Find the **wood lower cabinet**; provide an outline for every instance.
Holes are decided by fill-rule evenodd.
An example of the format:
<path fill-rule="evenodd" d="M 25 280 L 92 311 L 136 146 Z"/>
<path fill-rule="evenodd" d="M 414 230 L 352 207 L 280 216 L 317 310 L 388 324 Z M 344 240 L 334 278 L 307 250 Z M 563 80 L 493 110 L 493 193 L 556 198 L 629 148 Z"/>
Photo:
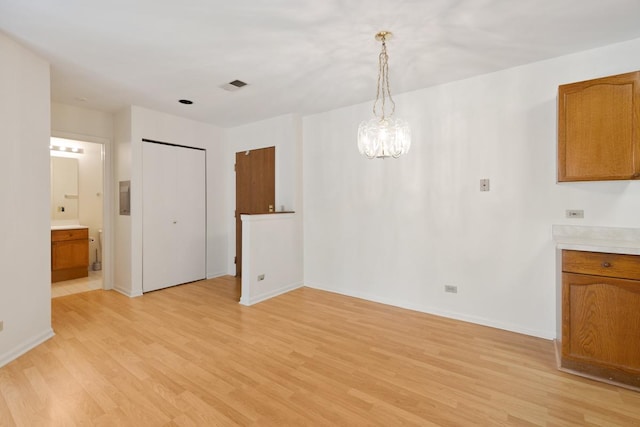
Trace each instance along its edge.
<path fill-rule="evenodd" d="M 622 74 L 559 86 L 558 97 L 558 181 L 630 180 L 640 178 L 640 72 Z"/>
<path fill-rule="evenodd" d="M 562 257 L 562 347 L 561 367 L 589 375 L 633 386 L 640 387 L 640 256 L 563 250 Z"/>
<path fill-rule="evenodd" d="M 52 282 L 56 282 L 88 276 L 89 256 L 89 248 L 88 229 L 67 229 L 63 230 L 51 230 L 51 260 Z"/>

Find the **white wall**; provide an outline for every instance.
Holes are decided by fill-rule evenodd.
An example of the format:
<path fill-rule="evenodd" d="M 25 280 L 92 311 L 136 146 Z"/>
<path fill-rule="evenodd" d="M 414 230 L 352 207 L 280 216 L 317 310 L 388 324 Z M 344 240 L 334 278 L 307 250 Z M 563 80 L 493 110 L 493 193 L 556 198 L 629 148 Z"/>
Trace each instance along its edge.
<path fill-rule="evenodd" d="M 207 277 L 216 277 L 226 273 L 227 257 L 227 225 L 225 221 L 226 204 L 226 178 L 224 166 L 225 152 L 222 130 L 211 125 L 135 106 L 116 114 L 116 131 L 117 155 L 116 180 L 131 180 L 131 216 L 118 216 L 116 220 L 116 252 L 122 251 L 123 256 L 129 259 L 116 258 L 116 289 L 130 296 L 140 295 L 142 291 L 142 197 L 141 193 L 142 163 L 142 139 L 146 139 L 186 146 L 206 149 L 207 177 Z"/>
<path fill-rule="evenodd" d="M 640 182 L 556 183 L 556 91 L 560 84 L 640 69 L 640 39 L 396 96 L 397 115 L 410 121 L 413 132 L 412 151 L 398 160 L 366 160 L 356 149 L 356 130 L 360 121 L 370 116 L 369 103 L 303 118 L 305 285 L 547 338 L 555 338 L 555 252 L 551 236 L 551 224 L 567 224 L 640 227 Z M 584 220 L 566 220 L 565 209 L 585 209 Z M 479 179 L 491 178 L 491 192 L 479 192 Z M 458 294 L 445 294 L 443 288 L 445 284 L 458 285 Z"/>
<path fill-rule="evenodd" d="M 113 212 L 114 236 L 114 275 L 113 288 L 127 295 L 132 295 L 132 277 L 131 216 L 119 215 L 119 181 L 131 181 L 132 171 L 132 116 L 131 107 L 127 107 L 117 113 L 114 117 L 114 206 Z"/>
<path fill-rule="evenodd" d="M 56 151 L 52 151 L 50 161 L 50 214 L 52 226 L 71 225 L 79 225 L 79 200 L 75 199 L 69 199 L 67 195 L 78 195 L 78 185 L 79 179 L 77 154 L 62 153 Z M 63 143 L 66 147 L 79 148 L 74 144 L 68 144 L 68 140 L 52 139 L 52 143 L 56 144 Z"/>
<path fill-rule="evenodd" d="M 51 324 L 50 257 L 49 170 L 50 98 L 49 64 L 4 35 L 0 32 L 0 56 L 2 63 L 0 70 L 0 138 L 2 142 L 2 154 L 0 158 L 0 199 L 3 207 L 0 211 L 0 271 L 2 275 L 0 282 L 0 321 L 4 321 L 4 328 L 0 333 L 0 367 L 52 336 Z"/>
<path fill-rule="evenodd" d="M 242 243 L 242 256 L 243 262 L 241 304 L 246 305 L 251 305 L 302 286 L 303 282 L 303 241 L 299 226 L 298 213 L 287 213 L 285 214 L 246 215 L 241 216 L 243 226 Z M 263 276 L 261 281 L 258 276 Z"/>
<path fill-rule="evenodd" d="M 228 244 L 228 274 L 235 274 L 235 265 L 233 261 L 236 253 L 235 226 L 234 212 L 236 204 L 234 162 L 235 164 L 235 153 L 249 150 L 275 146 L 276 151 L 275 168 L 275 184 L 276 210 L 280 210 L 283 205 L 287 211 L 297 211 L 296 219 L 299 223 L 299 232 L 302 236 L 302 177 L 301 118 L 295 115 L 286 115 L 226 130 L 226 158 L 225 167 L 227 178 L 227 203 L 229 210 L 225 213 L 227 222 Z"/>
<path fill-rule="evenodd" d="M 51 128 L 53 136 L 68 137 L 63 135 L 72 135 L 78 138 L 68 138 L 90 141 L 95 143 L 94 138 L 100 138 L 108 143 L 113 140 L 114 130 L 114 114 L 59 103 L 51 102 Z"/>
<path fill-rule="evenodd" d="M 89 254 L 90 266 L 96 259 L 96 252 L 99 248 L 99 235 L 98 231 L 103 228 L 103 209 L 105 200 L 103 192 L 103 176 L 102 145 L 88 142 L 79 142 L 79 146 L 83 147 L 84 153 L 78 156 L 79 194 L 79 223 L 89 227 L 89 235 L 93 240 L 89 246 Z"/>

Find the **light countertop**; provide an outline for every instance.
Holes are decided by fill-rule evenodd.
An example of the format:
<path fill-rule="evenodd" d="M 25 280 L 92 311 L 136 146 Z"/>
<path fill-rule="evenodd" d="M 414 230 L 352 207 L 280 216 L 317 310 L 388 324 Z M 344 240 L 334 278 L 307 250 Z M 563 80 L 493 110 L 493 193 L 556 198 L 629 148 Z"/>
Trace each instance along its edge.
<path fill-rule="evenodd" d="M 595 252 L 613 253 L 635 255 L 640 255 L 640 229 L 632 228 L 600 227 L 560 225 L 553 225 L 553 238 L 558 249 L 565 249 Z"/>
<path fill-rule="evenodd" d="M 60 230 L 79 229 L 86 229 L 90 228 L 88 226 L 76 225 L 57 225 L 55 226 L 51 226 L 51 230 L 53 231 L 56 230 Z"/>

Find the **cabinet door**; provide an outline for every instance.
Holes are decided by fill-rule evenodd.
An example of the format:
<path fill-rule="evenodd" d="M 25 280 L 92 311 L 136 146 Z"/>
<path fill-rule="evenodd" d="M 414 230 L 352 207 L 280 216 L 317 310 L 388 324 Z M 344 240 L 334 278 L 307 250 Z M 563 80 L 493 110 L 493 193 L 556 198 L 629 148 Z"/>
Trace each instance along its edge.
<path fill-rule="evenodd" d="M 206 278 L 206 225 L 205 154 L 203 150 L 145 142 L 143 142 L 143 214 L 143 291 L 146 292 Z"/>
<path fill-rule="evenodd" d="M 638 381 L 640 372 L 640 281 L 610 278 L 570 273 L 563 273 L 563 281 L 562 314 L 563 318 L 562 335 L 562 349 L 563 357 L 598 366 L 615 368 L 628 373 L 632 373 Z"/>
<path fill-rule="evenodd" d="M 89 254 L 88 239 L 76 240 L 56 241 L 52 242 L 52 270 L 59 270 L 82 267 L 86 268 L 89 263 Z"/>
<path fill-rule="evenodd" d="M 558 181 L 583 181 L 635 179 L 640 177 L 640 159 L 635 158 L 640 154 L 640 139 L 638 133 L 640 106 L 640 72 L 629 73 L 560 86 L 558 97 Z"/>

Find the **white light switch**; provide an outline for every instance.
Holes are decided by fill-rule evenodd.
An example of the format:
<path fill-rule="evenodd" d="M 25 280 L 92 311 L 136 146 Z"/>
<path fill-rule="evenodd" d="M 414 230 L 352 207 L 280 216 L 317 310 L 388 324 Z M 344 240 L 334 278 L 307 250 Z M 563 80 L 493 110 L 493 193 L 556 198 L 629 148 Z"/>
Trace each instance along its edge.
<path fill-rule="evenodd" d="M 489 191 L 490 189 L 490 181 L 487 177 L 487 179 L 480 179 L 480 191 Z"/>

